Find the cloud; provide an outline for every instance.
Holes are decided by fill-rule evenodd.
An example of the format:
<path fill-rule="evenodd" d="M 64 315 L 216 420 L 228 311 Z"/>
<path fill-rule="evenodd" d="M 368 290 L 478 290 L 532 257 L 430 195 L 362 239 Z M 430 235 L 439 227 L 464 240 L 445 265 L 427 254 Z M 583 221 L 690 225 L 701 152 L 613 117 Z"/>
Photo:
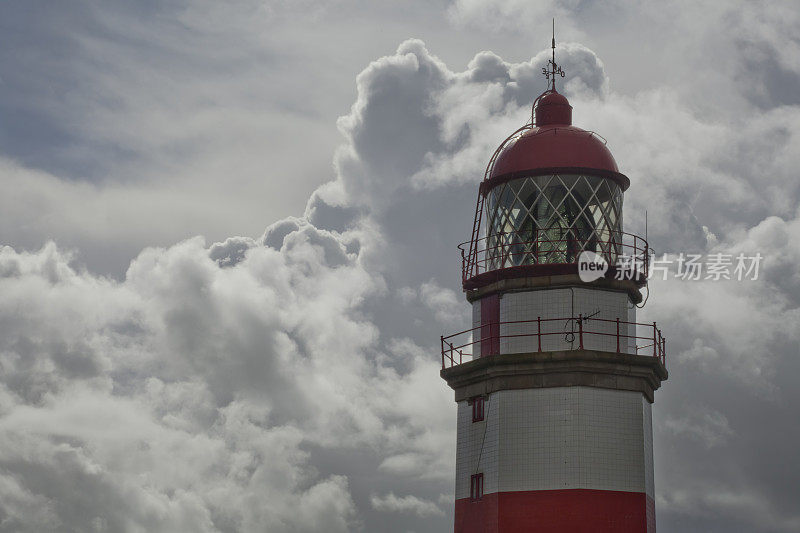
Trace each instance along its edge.
<path fill-rule="evenodd" d="M 402 375 L 372 360 L 377 338 L 376 327 L 355 312 L 363 298 L 380 289 L 354 260 L 326 249 L 331 237 L 307 225 L 286 235 L 280 251 L 239 239 L 206 248 L 198 238 L 168 248 L 145 250 L 132 264 L 121 283 L 74 269 L 52 243 L 35 253 L 17 253 L 5 246 L 0 254 L 4 299 L 0 307 L 2 399 L 0 423 L 2 486 L 9 494 L 0 507 L 5 531 L 90 530 L 96 523 L 111 531 L 137 526 L 155 531 L 254 531 L 267 527 L 272 531 L 349 531 L 358 524 L 346 476 L 316 474 L 302 443 L 336 447 L 381 446 L 391 453 L 413 452 L 423 468 L 445 450 L 426 417 L 410 421 L 420 407 L 408 399 L 395 406 L 389 399 L 420 397 L 447 407 L 448 402 L 437 382 L 436 359 L 424 358 L 409 340 L 394 347 L 396 353 L 412 351 L 409 373 Z M 21 520 L 38 500 L 45 504 L 32 520 Z M 233 249 L 235 260 L 220 260 L 224 249 Z M 420 396 L 421 383 L 432 392 Z"/>
<path fill-rule="evenodd" d="M 391 492 L 383 496 L 373 495 L 370 500 L 372 506 L 377 510 L 383 512 L 404 512 L 416 514 L 417 516 L 424 517 L 435 515 L 444 515 L 443 511 L 434 502 L 423 500 L 411 495 L 400 497 Z"/>
<path fill-rule="evenodd" d="M 448 14 L 454 23 L 461 26 L 486 28 L 487 26 L 496 31 L 522 31 L 527 28 L 530 21 L 557 17 L 560 29 L 565 24 L 570 22 L 568 18 L 574 10 L 583 3 L 578 0 L 570 0 L 566 2 L 547 1 L 541 2 L 527 2 L 523 0 L 495 1 L 483 2 L 479 0 L 457 0 L 449 5 Z"/>
<path fill-rule="evenodd" d="M 71 7 L 55 6 L 44 15 L 21 5 L 3 5 L 3 20 L 14 20 L 14 29 L 3 34 L 0 146 L 0 242 L 33 251 L 49 238 L 79 251 L 80 259 L 95 271 L 121 276 L 129 262 L 146 246 L 165 246 L 200 233 L 215 241 L 231 235 L 257 235 L 270 220 L 299 213 L 310 192 L 331 176 L 331 154 L 337 143 L 334 121 L 341 107 L 331 104 L 331 69 L 326 62 L 316 69 L 317 55 L 300 60 L 307 52 L 279 36 L 288 20 L 300 13 L 308 23 L 334 6 L 314 1 L 288 4 L 247 0 L 228 10 L 213 2 L 148 2 L 137 6 L 113 0 L 100 6 L 82 1 Z M 290 73 L 300 66 L 316 70 L 316 83 L 299 82 Z"/>
<path fill-rule="evenodd" d="M 657 504 L 658 508 L 665 509 L 684 517 L 691 516 L 699 527 L 713 528 L 718 527 L 720 514 L 725 513 L 733 528 L 742 521 L 749 523 L 759 523 L 766 530 L 771 531 L 790 532 L 796 530 L 800 522 L 796 516 L 786 516 L 761 494 L 745 486 L 738 486 L 734 488 L 728 486 L 701 482 L 695 486 L 681 490 L 658 499 Z"/>
<path fill-rule="evenodd" d="M 249 105 L 225 110 L 216 89 L 241 103 L 278 79 L 238 74 L 254 57 L 275 66 L 258 51 L 260 25 L 220 15 L 221 28 L 190 9 L 177 17 L 196 31 L 210 31 L 224 41 L 243 27 L 242 48 L 203 46 L 215 65 L 231 65 L 222 78 L 201 86 L 175 108 L 172 91 L 193 86 L 195 64 L 168 76 L 168 65 L 147 66 L 151 48 L 131 63 L 126 49 L 81 34 L 82 46 L 114 65 L 136 66 L 129 75 L 118 66 L 100 76 L 99 94 L 118 96 L 117 105 L 92 103 L 81 89 L 76 110 L 91 111 L 92 124 L 81 123 L 79 137 L 156 155 L 161 161 L 126 166 L 116 179 L 76 180 L 61 164 L 4 158 L 0 164 L 2 241 L 15 244 L 0 253 L 0 531 L 108 530 L 189 531 L 438 531 L 449 527 L 452 509 L 440 495 L 452 491 L 455 420 L 452 394 L 438 376 L 438 335 L 468 326 L 469 306 L 459 298 L 459 255 L 454 245 L 468 236 L 478 184 L 489 155 L 505 136 L 529 119 L 531 101 L 545 86 L 538 73 L 550 51 L 515 62 L 484 50 L 457 71 L 415 38 L 368 65 L 357 78 L 355 102 L 337 124 L 345 141 L 336 152 L 331 180 L 310 193 L 303 216 L 274 215 L 283 188 L 297 173 L 250 159 L 239 174 L 222 161 L 262 151 L 264 118 Z M 655 281 L 641 320 L 657 320 L 667 336 L 670 379 L 658 394 L 654 416 L 660 527 L 692 531 L 796 530 L 796 446 L 800 438 L 791 407 L 800 401 L 791 376 L 797 375 L 798 262 L 797 105 L 773 87 L 754 94 L 730 81 L 744 61 L 738 53 L 697 83 L 714 91 L 689 90 L 683 82 L 620 92 L 599 56 L 587 46 L 567 42 L 558 52 L 568 74 L 563 88 L 575 109 L 575 124 L 602 133 L 633 186 L 626 194 L 626 229 L 642 232 L 647 208 L 650 239 L 659 252 L 761 252 L 765 258 L 762 278 L 755 283 Z M 191 236 L 238 218 L 248 205 L 267 215 L 264 235 L 231 230 L 211 242 Z M 762 19 L 746 37 L 784 69 L 793 69 L 793 41 L 778 53 L 774 33 Z M 454 8 L 474 22 L 493 13 L 520 21 L 528 5 L 458 2 Z M 135 42 L 158 41 L 154 49 L 193 57 L 178 37 L 156 40 L 157 29 L 133 26 Z M 109 277 L 83 265 L 86 246 L 100 258 L 117 254 L 126 273 Z M 302 120 L 294 124 L 307 141 L 301 154 L 331 154 Z M 698 35 L 687 11 L 687 47 L 710 38 L 705 30 Z M 663 54 L 676 66 L 676 38 L 665 32 Z M 568 6 L 570 19 L 594 8 Z M 306 83 L 312 102 L 323 84 Z M 148 169 L 148 179 L 131 179 L 135 168 Z M 633 18 L 643 13 L 635 6 L 620 15 Z M 132 126 L 121 132 L 113 127 L 129 118 Z M 152 111 L 138 118 L 136 111 L 153 103 Z M 137 250 L 130 263 L 120 249 Z M 157 179 L 175 170 L 176 180 Z M 725 48 L 727 37 L 709 44 Z M 72 114 L 57 122 L 75 124 Z"/>
<path fill-rule="evenodd" d="M 684 418 L 669 418 L 664 421 L 665 427 L 676 433 L 682 433 L 699 440 L 709 449 L 724 443 L 733 433 L 730 427 L 727 419 L 722 413 L 715 411 L 703 411 L 699 409 L 690 413 Z"/>

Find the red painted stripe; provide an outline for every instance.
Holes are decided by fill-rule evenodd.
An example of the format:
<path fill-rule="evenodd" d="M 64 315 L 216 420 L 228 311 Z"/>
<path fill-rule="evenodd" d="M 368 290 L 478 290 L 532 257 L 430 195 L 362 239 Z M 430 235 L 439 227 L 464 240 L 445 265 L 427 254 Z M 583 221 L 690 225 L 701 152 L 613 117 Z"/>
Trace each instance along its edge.
<path fill-rule="evenodd" d="M 480 345 L 481 351 L 480 355 L 483 357 L 498 354 L 500 350 L 499 328 L 500 316 L 500 307 L 499 294 L 493 294 L 485 297 L 481 301 L 481 341 Z"/>
<path fill-rule="evenodd" d="M 472 501 L 468 498 L 455 501 L 455 533 L 521 533 L 525 532 L 548 533 L 655 533 L 655 504 L 645 493 L 578 489 L 563 490 L 523 491 L 486 494 L 480 501 Z"/>

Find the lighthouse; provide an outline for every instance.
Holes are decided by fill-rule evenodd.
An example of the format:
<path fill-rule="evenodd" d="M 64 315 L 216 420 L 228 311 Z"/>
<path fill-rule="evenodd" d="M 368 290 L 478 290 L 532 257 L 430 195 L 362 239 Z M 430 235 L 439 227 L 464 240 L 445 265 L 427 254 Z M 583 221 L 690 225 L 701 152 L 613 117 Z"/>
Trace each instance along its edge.
<path fill-rule="evenodd" d="M 638 323 L 636 311 L 644 304 L 651 251 L 645 238 L 623 231 L 623 198 L 631 182 L 619 169 L 602 136 L 572 125 L 573 106 L 556 89 L 556 79 L 565 75 L 555 61 L 555 38 L 552 58 L 543 70 L 549 86 L 533 103 L 532 120 L 502 142 L 490 159 L 479 188 L 471 239 L 462 244 L 462 286 L 472 310 L 472 328 L 442 337 L 442 377 L 454 391 L 457 408 L 455 532 L 620 533 L 655 533 L 652 415 L 654 393 L 668 376 L 665 364 L 666 341 L 656 323 Z"/>

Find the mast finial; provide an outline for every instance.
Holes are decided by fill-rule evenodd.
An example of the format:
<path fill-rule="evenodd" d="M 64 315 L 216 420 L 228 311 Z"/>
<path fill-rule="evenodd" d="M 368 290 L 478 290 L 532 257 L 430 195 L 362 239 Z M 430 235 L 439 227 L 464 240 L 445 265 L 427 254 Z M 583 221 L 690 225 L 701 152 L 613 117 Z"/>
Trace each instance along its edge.
<path fill-rule="evenodd" d="M 556 92 L 555 79 L 558 74 L 563 78 L 566 75 L 561 66 L 557 65 L 555 61 L 555 48 L 556 44 L 555 39 L 555 23 L 553 17 L 553 28 L 551 48 L 552 48 L 552 59 L 548 61 L 548 67 L 543 67 L 542 71 L 549 83 L 548 91 Z"/>

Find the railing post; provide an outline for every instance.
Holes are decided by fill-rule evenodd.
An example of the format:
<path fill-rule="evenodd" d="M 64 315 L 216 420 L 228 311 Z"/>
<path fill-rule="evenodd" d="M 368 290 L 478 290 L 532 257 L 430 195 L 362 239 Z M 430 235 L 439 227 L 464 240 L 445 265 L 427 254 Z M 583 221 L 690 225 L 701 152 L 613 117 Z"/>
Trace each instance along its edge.
<path fill-rule="evenodd" d="M 619 329 L 620 325 L 620 321 L 618 317 L 616 319 L 616 352 L 620 354 L 620 331 Z"/>
<path fill-rule="evenodd" d="M 654 357 L 658 357 L 657 354 L 658 341 L 657 336 L 657 327 L 655 322 L 653 322 L 653 344 L 654 348 L 653 353 Z"/>
<path fill-rule="evenodd" d="M 578 323 L 579 329 L 579 347 L 582 351 L 584 349 L 583 336 L 582 318 L 582 314 L 579 314 L 579 319 Z"/>
<path fill-rule="evenodd" d="M 538 331 L 537 329 L 538 348 L 538 352 L 542 352 L 541 341 L 541 316 L 537 317 L 537 325 Z"/>
<path fill-rule="evenodd" d="M 441 345 L 442 365 L 442 369 L 445 369 L 445 360 L 444 355 L 445 351 L 444 346 L 444 338 L 445 337 L 441 336 Z"/>

